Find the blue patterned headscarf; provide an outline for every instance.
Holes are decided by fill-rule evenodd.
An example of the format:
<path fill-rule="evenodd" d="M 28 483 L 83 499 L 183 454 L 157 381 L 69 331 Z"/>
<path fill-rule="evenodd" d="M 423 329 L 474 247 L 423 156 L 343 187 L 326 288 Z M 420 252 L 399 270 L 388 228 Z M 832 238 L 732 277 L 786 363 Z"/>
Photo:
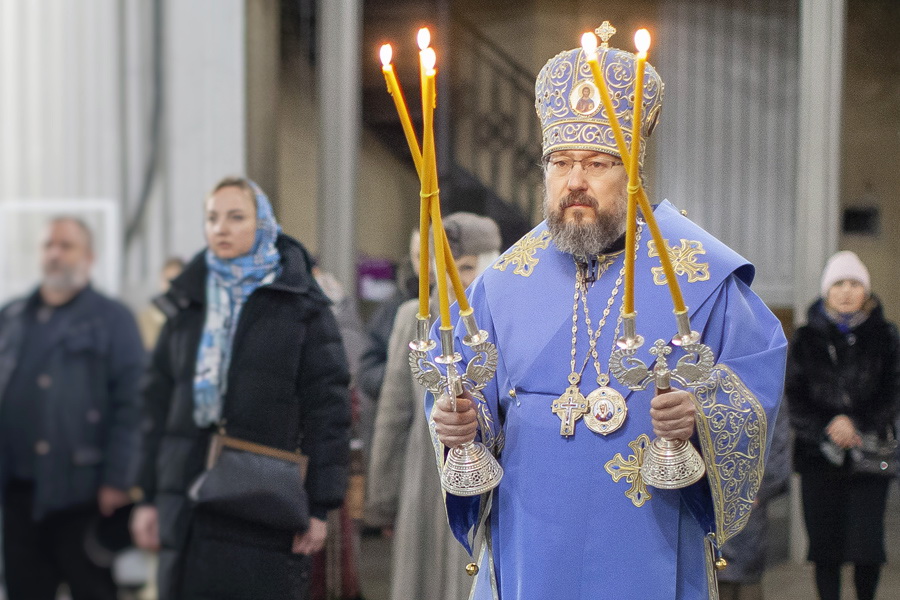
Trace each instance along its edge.
<path fill-rule="evenodd" d="M 201 428 L 220 422 L 222 403 L 227 387 L 228 371 L 232 353 L 232 343 L 242 307 L 254 290 L 275 280 L 281 271 L 280 255 L 275 246 L 276 239 L 281 230 L 276 220 L 269 200 L 256 183 L 247 180 L 255 195 L 257 229 L 254 244 L 250 252 L 232 259 L 220 259 L 208 248 L 205 255 L 208 272 L 206 287 L 207 312 L 197 358 L 196 372 L 194 380 L 194 421 Z"/>

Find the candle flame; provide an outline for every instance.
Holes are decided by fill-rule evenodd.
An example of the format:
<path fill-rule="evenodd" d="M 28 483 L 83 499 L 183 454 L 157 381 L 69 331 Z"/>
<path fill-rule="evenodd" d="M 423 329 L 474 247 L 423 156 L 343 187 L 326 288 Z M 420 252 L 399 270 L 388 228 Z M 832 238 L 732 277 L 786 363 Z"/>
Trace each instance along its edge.
<path fill-rule="evenodd" d="M 596 35 L 592 32 L 585 32 L 581 38 L 581 43 L 583 50 L 585 54 L 590 55 L 596 53 L 598 46 Z"/>
<path fill-rule="evenodd" d="M 380 49 L 380 58 L 383 66 L 387 66 L 390 65 L 392 58 L 392 48 L 390 44 L 383 44 Z"/>
<path fill-rule="evenodd" d="M 426 27 L 422 27 L 418 32 L 417 37 L 417 41 L 420 51 L 426 49 L 430 44 L 431 38 L 429 29 Z"/>
<path fill-rule="evenodd" d="M 635 45 L 638 51 L 642 53 L 646 53 L 648 51 L 651 44 L 651 39 L 649 31 L 643 28 L 638 30 L 635 34 Z"/>
<path fill-rule="evenodd" d="M 432 74 L 436 63 L 436 54 L 433 48 L 428 47 L 422 50 L 422 62 L 423 66 L 428 74 Z"/>

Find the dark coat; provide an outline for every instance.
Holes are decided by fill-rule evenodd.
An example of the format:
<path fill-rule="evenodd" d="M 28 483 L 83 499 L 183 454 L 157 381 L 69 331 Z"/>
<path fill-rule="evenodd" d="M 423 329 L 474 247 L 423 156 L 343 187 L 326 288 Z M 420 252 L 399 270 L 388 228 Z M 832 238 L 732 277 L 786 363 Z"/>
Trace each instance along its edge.
<path fill-rule="evenodd" d="M 397 277 L 398 288 L 394 294 L 380 305 L 371 316 L 367 329 L 367 339 L 361 355 L 357 378 L 359 386 L 365 394 L 374 401 L 378 399 L 385 375 L 388 353 L 389 341 L 397 312 L 400 306 L 409 299 L 418 297 L 418 278 L 411 268 L 401 267 Z"/>
<path fill-rule="evenodd" d="M 134 317 L 126 307 L 88 287 L 74 298 L 46 357 L 46 387 L 38 399 L 40 416 L 37 428 L 38 439 L 45 442 L 36 458 L 35 473 L 35 517 L 72 507 L 96 503 L 97 491 L 103 485 L 127 491 L 137 482 L 140 416 L 138 387 L 145 362 L 145 354 Z M 0 403 L 12 377 L 23 342 L 26 310 L 29 304 L 38 302 L 37 290 L 30 298 L 15 301 L 0 310 Z M 0 492 L 5 488 L 6 476 L 0 471 Z"/>
<path fill-rule="evenodd" d="M 282 234 L 275 243 L 281 255 L 282 273 L 272 284 L 256 289 L 244 303 L 236 329 L 222 413 L 229 435 L 290 451 L 300 446 L 310 460 L 306 485 L 312 515 L 324 519 L 326 511 L 342 504 L 348 476 L 350 410 L 348 390 L 349 376 L 338 329 L 326 298 L 312 277 L 308 253 L 298 242 Z M 181 596 L 183 569 L 189 565 L 191 590 L 215 590 L 237 578 L 260 569 L 268 574 L 265 578 L 250 577 L 258 598 L 295 598 L 293 578 L 298 570 L 289 551 L 294 532 L 284 532 L 205 514 L 192 506 L 185 493 L 204 468 L 210 430 L 197 428 L 193 419 L 193 383 L 199 343 L 205 319 L 207 269 L 202 251 L 173 282 L 166 298 L 170 316 L 161 333 L 144 386 L 146 429 L 142 483 L 146 499 L 155 504 L 160 514 L 160 596 L 172 600 Z M 224 592 L 209 591 L 210 597 L 225 598 Z M 232 586 L 233 597 L 242 597 L 240 590 Z"/>
<path fill-rule="evenodd" d="M 855 563 L 871 565 L 885 562 L 884 517 L 889 479 L 874 475 L 852 475 L 848 458 L 840 468 L 827 461 L 819 447 L 826 436 L 825 429 L 834 417 L 841 414 L 848 415 L 861 433 L 876 433 L 883 439 L 894 426 L 900 395 L 900 336 L 895 325 L 885 320 L 881 307 L 873 297 L 870 317 L 847 333 L 842 332 L 823 313 L 821 299 L 809 309 L 807 325 L 798 329 L 789 348 L 786 381 L 786 393 L 794 433 L 794 469 L 801 474 L 801 497 L 809 545 L 808 560 L 825 564 Z"/>
<path fill-rule="evenodd" d="M 900 406 L 900 339 L 896 326 L 885 319 L 880 304 L 873 298 L 874 306 L 868 319 L 848 333 L 843 333 L 822 312 L 822 299 L 813 304 L 808 311 L 808 323 L 797 330 L 789 348 L 785 388 L 792 426 L 795 432 L 794 467 L 796 471 L 819 470 L 830 466 L 818 448 L 827 426 L 836 415 L 847 414 L 862 433 L 878 433 L 883 439 L 891 427 Z"/>

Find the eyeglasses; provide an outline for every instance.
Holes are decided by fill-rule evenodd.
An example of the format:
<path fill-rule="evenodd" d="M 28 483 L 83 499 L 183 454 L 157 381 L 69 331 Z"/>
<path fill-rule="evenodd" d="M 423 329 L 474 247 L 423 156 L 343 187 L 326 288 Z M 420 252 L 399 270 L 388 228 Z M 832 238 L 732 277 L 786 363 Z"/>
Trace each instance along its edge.
<path fill-rule="evenodd" d="M 623 165 L 623 162 L 619 160 L 605 160 L 597 156 L 594 156 L 576 160 L 566 156 L 551 157 L 547 159 L 545 168 L 549 176 L 554 177 L 564 177 L 570 174 L 575 163 L 580 163 L 587 177 L 597 178 L 601 177 L 614 167 Z"/>

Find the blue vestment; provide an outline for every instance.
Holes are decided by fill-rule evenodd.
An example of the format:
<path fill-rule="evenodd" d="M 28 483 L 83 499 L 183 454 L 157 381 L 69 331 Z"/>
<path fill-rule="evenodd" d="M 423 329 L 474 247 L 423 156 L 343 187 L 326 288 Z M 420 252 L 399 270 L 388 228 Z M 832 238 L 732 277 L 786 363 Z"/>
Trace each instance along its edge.
<path fill-rule="evenodd" d="M 499 354 L 496 376 L 483 390 L 479 435 L 497 456 L 506 474 L 492 495 L 466 498 L 446 495 L 449 524 L 460 542 L 469 549 L 485 515 L 487 524 L 472 598 L 479 600 L 611 599 L 690 600 L 711 598 L 714 585 L 712 543 L 722 544 L 744 526 L 762 477 L 765 455 L 783 387 L 786 342 L 780 323 L 750 289 L 753 266 L 664 202 L 654 212 L 667 242 L 694 328 L 716 355 L 711 381 L 693 391 L 701 408 L 694 444 L 701 450 L 709 474 L 697 484 L 681 490 L 660 490 L 645 486 L 635 466 L 653 435 L 648 408 L 655 389 L 632 392 L 613 378 L 609 385 L 626 397 L 628 413 L 622 428 L 606 436 L 595 433 L 578 420 L 573 437 L 560 436 L 560 419 L 550 408 L 569 383 L 575 265 L 572 256 L 556 249 L 543 222 L 509 250 L 470 286 L 468 293 L 479 327 L 487 331 Z M 637 332 L 646 340 L 635 356 L 650 366 L 655 358 L 647 351 L 658 338 L 668 342 L 677 332 L 672 303 L 648 228 L 644 225 L 636 265 Z M 621 253 L 587 293 L 591 319 L 596 329 L 625 259 Z M 624 290 L 620 288 L 596 346 L 603 371 L 607 372 Z M 577 369 L 588 352 L 588 338 L 582 312 L 579 316 Z M 589 360 L 579 388 L 585 396 L 598 387 L 594 367 Z M 458 325 L 456 343 L 466 362 L 473 354 L 461 343 L 466 330 Z M 668 359 L 671 368 L 682 354 L 677 349 Z M 433 398 L 426 398 L 426 412 L 430 414 Z"/>

